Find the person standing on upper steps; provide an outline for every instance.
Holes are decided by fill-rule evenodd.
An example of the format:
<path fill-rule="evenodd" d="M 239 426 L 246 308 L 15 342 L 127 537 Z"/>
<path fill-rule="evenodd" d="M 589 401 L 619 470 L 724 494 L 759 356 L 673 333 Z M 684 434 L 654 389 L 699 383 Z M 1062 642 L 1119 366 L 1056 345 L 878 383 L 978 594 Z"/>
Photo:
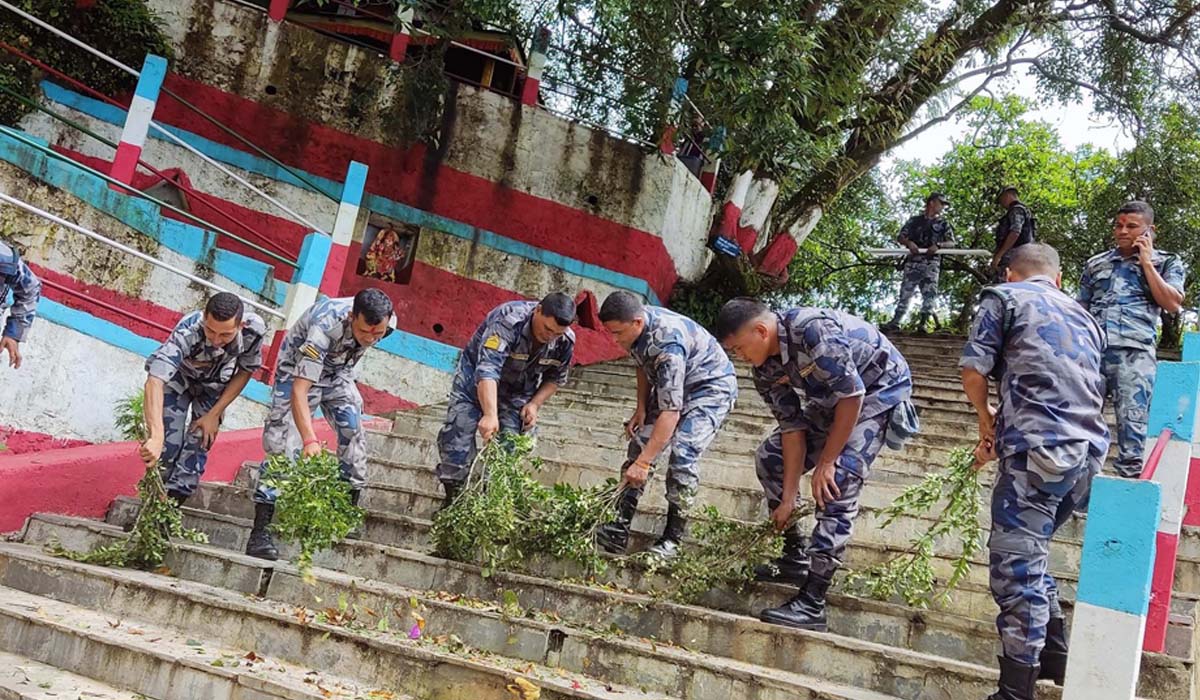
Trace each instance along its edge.
<path fill-rule="evenodd" d="M 896 450 L 919 429 L 916 412 L 911 400 L 913 384 L 909 365 L 893 344 L 874 326 L 850 314 L 819 308 L 796 308 L 776 313 L 757 300 L 741 298 L 728 301 L 717 314 L 716 334 L 726 348 L 754 366 L 753 377 L 757 389 L 779 424 L 756 452 L 757 473 L 776 527 L 785 533 L 784 555 L 773 564 L 777 572 L 759 571 L 759 578 L 794 582 L 801 590 L 781 607 L 764 610 L 759 616 L 763 621 L 807 630 L 826 631 L 826 596 L 853 531 L 861 490 L 884 443 Z M 811 490 L 818 509 L 811 540 L 807 542 L 792 518 L 799 496 L 801 474 L 812 472 Z"/>
<path fill-rule="evenodd" d="M 1114 222 L 1115 248 L 1090 258 L 1085 265 L 1080 285 L 1079 301 L 1100 323 L 1106 334 L 1107 346 L 1101 363 L 1117 421 L 1118 454 L 1114 466 L 1119 475 L 1135 479 L 1141 473 L 1150 401 L 1156 372 L 1156 339 L 1158 322 L 1162 312 L 1174 314 L 1181 310 L 1184 297 L 1185 268 L 1178 256 L 1154 249 L 1154 211 L 1148 203 L 1132 200 L 1119 209 Z"/>
<path fill-rule="evenodd" d="M 1051 537 L 1073 512 L 1086 508 L 1092 478 L 1100 469 L 1109 444 L 1108 428 L 1102 415 L 1104 383 L 1100 365 L 1105 345 L 1101 328 L 1082 306 L 1061 291 L 1060 257 L 1052 247 L 1035 243 L 1018 248 L 1010 258 L 1006 284 L 985 288 L 960 363 L 963 387 L 978 416 L 977 470 L 989 461 L 1000 459 L 991 502 L 991 532 L 988 544 L 991 591 L 1000 611 L 996 622 L 1002 645 L 999 689 L 989 700 L 1033 700 L 1037 678 L 1048 678 L 1061 686 L 1066 672 L 1067 636 L 1055 582 L 1048 572 L 1048 553 Z M 999 382 L 999 409 L 989 404 L 989 378 Z"/>
<path fill-rule="evenodd" d="M 597 533 L 597 543 L 609 553 L 625 553 L 631 525 L 639 499 L 660 455 L 669 446 L 671 450 L 666 481 L 668 518 L 662 535 L 648 552 L 664 560 L 676 556 L 686 531 L 688 515 L 700 483 L 698 460 L 713 440 L 735 403 L 738 389 L 734 366 L 716 339 L 695 321 L 667 309 L 646 305 L 632 293 L 620 291 L 608 295 L 601 307 L 598 317 L 616 342 L 629 352 L 637 364 L 637 408 L 625 427 L 630 440 L 626 460 L 622 467 L 622 488 L 617 519 L 600 527 Z"/>

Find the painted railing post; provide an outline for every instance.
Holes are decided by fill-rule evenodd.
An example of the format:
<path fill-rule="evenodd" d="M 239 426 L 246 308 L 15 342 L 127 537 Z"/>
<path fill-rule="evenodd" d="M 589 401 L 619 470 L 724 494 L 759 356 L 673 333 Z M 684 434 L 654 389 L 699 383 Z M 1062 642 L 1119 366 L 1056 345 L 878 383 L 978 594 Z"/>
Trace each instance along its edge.
<path fill-rule="evenodd" d="M 705 147 L 705 162 L 699 177 L 701 183 L 711 195 L 714 190 L 720 167 L 720 159 L 717 154 L 722 153 L 725 137 L 725 128 L 718 126 L 712 132 Z"/>
<path fill-rule="evenodd" d="M 675 120 L 680 117 L 683 100 L 688 88 L 688 81 L 680 76 L 675 82 L 672 91 L 672 96 L 666 123 L 659 144 L 661 152 L 668 155 L 676 153 L 675 136 L 678 129 L 678 125 Z"/>
<path fill-rule="evenodd" d="M 536 105 L 538 101 L 541 78 L 544 70 L 551 35 L 548 27 L 540 26 L 533 35 L 531 50 L 522 91 L 521 102 L 525 105 Z"/>
<path fill-rule="evenodd" d="M 389 47 L 389 58 L 398 63 L 404 63 L 406 51 L 411 39 L 410 29 L 413 25 L 414 11 L 412 7 L 401 3 L 397 5 L 395 17 L 395 29 Z"/>
<path fill-rule="evenodd" d="M 285 318 L 281 327 L 277 329 L 264 362 L 264 381 L 271 384 L 281 345 L 287 331 L 300 317 L 309 308 L 316 302 L 319 296 L 319 288 L 329 260 L 333 240 L 324 234 L 313 232 L 305 237 L 297 262 L 298 267 L 295 271 L 285 300 L 284 309 Z"/>
<path fill-rule="evenodd" d="M 167 69 L 167 59 L 151 54 L 147 54 L 130 105 L 110 173 L 110 177 L 127 184 L 132 184 L 138 161 L 141 155 Z M 120 190 L 118 186 L 109 184 L 114 189 Z"/>
<path fill-rule="evenodd" d="M 1179 538 L 1183 520 L 1183 512 L 1192 456 L 1192 442 L 1196 433 L 1197 401 L 1200 396 L 1200 363 L 1159 362 L 1149 413 L 1147 437 L 1160 436 L 1152 445 L 1148 440 L 1146 466 L 1143 477 L 1161 485 L 1161 515 L 1157 530 L 1156 556 L 1144 645 L 1144 650 L 1160 653 L 1164 650 L 1174 581 Z M 1162 442 L 1167 430 L 1170 434 L 1164 445 L 1156 444 Z M 1152 456 L 1158 457 L 1155 464 Z"/>
<path fill-rule="evenodd" d="M 1189 526 L 1200 526 L 1200 428 L 1194 438 L 1192 454 L 1192 462 L 1185 497 L 1185 508 L 1183 524 Z M 1182 353 L 1182 362 L 1200 362 L 1200 332 L 1189 332 L 1184 335 Z"/>
<path fill-rule="evenodd" d="M 736 256 L 742 252 L 738 243 L 738 229 L 739 223 L 749 190 L 753 180 L 753 171 L 746 170 L 735 177 L 726 193 L 720 216 L 714 223 L 714 229 L 710 235 L 710 245 L 717 249 L 725 255 Z"/>
<path fill-rule="evenodd" d="M 1142 655 L 1141 644 L 1146 624 L 1155 554 L 1155 529 L 1160 517 L 1161 486 L 1154 482 L 1097 475 L 1092 485 L 1073 620 L 1067 669 L 1062 696 L 1064 700 L 1132 700 L 1135 696 Z"/>
<path fill-rule="evenodd" d="M 339 206 L 332 231 L 332 246 L 324 273 L 319 285 L 320 291 L 331 298 L 339 294 L 344 270 L 348 261 L 349 249 L 360 210 L 368 170 L 368 166 L 353 160 L 349 166 L 343 188 Z"/>
<path fill-rule="evenodd" d="M 270 0 L 268 11 L 269 19 L 275 22 L 282 22 L 291 4 L 291 0 Z"/>

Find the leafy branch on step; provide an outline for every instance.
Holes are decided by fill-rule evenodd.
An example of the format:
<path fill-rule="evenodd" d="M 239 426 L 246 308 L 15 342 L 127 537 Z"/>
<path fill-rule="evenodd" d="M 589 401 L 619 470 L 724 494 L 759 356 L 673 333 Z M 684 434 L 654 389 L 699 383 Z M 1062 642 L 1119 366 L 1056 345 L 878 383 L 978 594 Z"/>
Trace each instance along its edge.
<path fill-rule="evenodd" d="M 271 529 L 283 539 L 296 542 L 300 547 L 300 554 L 296 563 L 305 581 L 311 583 L 313 579 L 311 571 L 313 555 L 327 549 L 364 524 L 365 511 L 352 503 L 350 484 L 341 477 L 341 470 L 337 457 L 325 450 L 319 455 L 292 460 L 288 455 L 268 456 L 266 469 L 262 478 L 265 484 L 279 490 Z"/>
<path fill-rule="evenodd" d="M 892 504 L 882 511 L 881 529 L 885 529 L 901 518 L 926 516 L 939 502 L 946 500 L 944 508 L 925 532 L 911 540 L 907 550 L 883 563 L 858 572 L 851 572 L 843 585 L 848 591 L 885 601 L 898 597 L 910 605 L 924 608 L 935 602 L 944 602 L 969 572 L 973 559 L 983 548 L 983 528 L 979 522 L 983 487 L 974 468 L 974 457 L 970 449 L 960 448 L 952 451 L 946 469 L 928 474 L 921 482 L 906 489 Z M 945 537 L 957 542 L 958 552 L 952 566 L 952 572 L 939 594 L 934 595 L 939 583 L 933 567 L 935 545 Z"/>

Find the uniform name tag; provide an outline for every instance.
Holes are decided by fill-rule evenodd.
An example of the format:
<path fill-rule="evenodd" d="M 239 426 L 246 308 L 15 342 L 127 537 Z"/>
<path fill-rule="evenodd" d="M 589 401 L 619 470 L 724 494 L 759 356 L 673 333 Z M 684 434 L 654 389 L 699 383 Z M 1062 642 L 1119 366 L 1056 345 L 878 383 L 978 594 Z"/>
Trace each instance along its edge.
<path fill-rule="evenodd" d="M 561 366 L 562 362 L 560 360 L 552 359 L 540 359 L 538 364 L 544 365 L 557 366 Z"/>
<path fill-rule="evenodd" d="M 510 358 L 515 360 L 524 361 L 529 359 L 529 354 L 514 353 L 510 353 Z"/>

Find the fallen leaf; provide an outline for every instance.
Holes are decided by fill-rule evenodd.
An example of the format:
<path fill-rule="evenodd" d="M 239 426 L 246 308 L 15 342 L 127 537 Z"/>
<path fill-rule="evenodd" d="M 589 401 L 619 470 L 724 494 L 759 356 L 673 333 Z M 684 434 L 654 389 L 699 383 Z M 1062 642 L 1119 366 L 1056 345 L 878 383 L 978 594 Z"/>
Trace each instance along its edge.
<path fill-rule="evenodd" d="M 540 696 L 540 688 L 531 682 L 523 678 L 517 677 L 507 686 L 507 690 L 518 700 L 539 700 Z"/>
<path fill-rule="evenodd" d="M 583 688 L 582 684 L 578 681 L 573 679 L 572 684 L 572 689 L 577 690 L 582 690 Z"/>
<path fill-rule="evenodd" d="M 250 651 L 242 657 L 251 662 L 259 661 L 261 657 L 258 656 L 254 651 Z"/>
<path fill-rule="evenodd" d="M 118 628 L 120 626 L 121 622 L 119 620 L 115 622 L 110 622 L 106 621 L 109 626 L 114 629 Z"/>
<path fill-rule="evenodd" d="M 409 639 L 414 640 L 419 639 L 422 634 L 422 630 L 420 624 L 414 624 L 410 630 L 408 634 Z"/>

